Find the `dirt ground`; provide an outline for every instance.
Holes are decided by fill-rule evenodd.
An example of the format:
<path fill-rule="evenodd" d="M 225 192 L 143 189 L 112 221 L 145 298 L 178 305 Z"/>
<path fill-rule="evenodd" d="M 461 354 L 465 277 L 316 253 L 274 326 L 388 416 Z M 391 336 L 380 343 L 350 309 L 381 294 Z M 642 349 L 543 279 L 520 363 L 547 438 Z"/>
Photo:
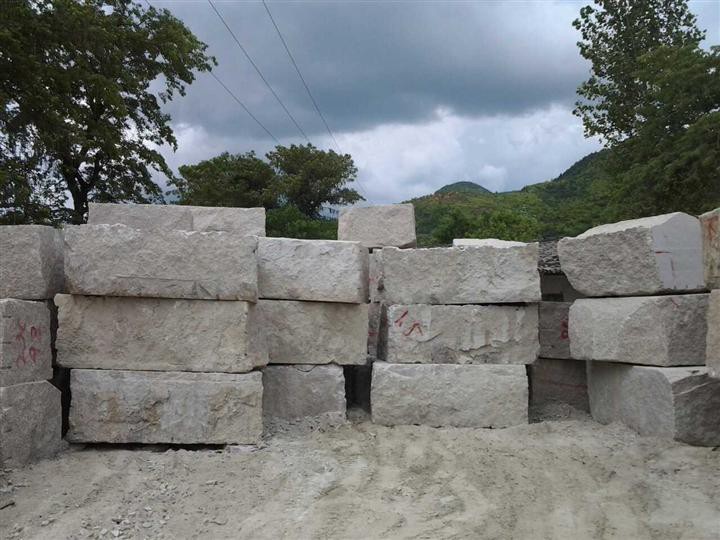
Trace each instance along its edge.
<path fill-rule="evenodd" d="M 439 429 L 415 426 L 388 428 L 362 422 L 322 432 L 284 432 L 271 437 L 259 449 L 138 449 L 102 447 L 74 447 L 56 458 L 25 469 L 3 473 L 0 509 L 0 538 L 72 538 L 201 538 L 294 539 L 317 538 L 359 539 L 460 538 L 568 539 L 597 538 L 640 539 L 720 539 L 720 451 L 638 436 L 621 425 L 602 426 L 585 419 L 539 423 L 501 430 Z"/>

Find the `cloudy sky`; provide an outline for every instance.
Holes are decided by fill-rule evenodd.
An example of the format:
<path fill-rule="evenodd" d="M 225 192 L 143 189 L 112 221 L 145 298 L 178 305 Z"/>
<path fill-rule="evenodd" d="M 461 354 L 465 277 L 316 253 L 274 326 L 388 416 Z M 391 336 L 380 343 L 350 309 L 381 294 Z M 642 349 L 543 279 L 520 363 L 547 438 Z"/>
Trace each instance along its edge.
<path fill-rule="evenodd" d="M 581 122 L 571 114 L 576 88 L 588 75 L 588 67 L 577 51 L 578 36 L 571 23 L 586 2 L 566 1 L 284 1 L 268 0 L 268 5 L 342 151 L 352 155 L 359 170 L 359 190 L 371 204 L 397 202 L 429 193 L 452 181 L 475 181 L 494 191 L 511 190 L 555 177 L 582 156 L 601 147 L 599 141 L 584 139 Z M 184 98 L 179 97 L 165 109 L 171 114 L 179 146 L 177 152 L 164 151 L 171 167 L 206 159 L 225 151 L 237 153 L 253 150 L 262 155 L 276 144 L 210 76 L 202 73 Z M 190 1 L 152 0 L 155 6 L 169 9 L 206 43 L 220 64 L 214 71 L 283 145 L 306 141 L 269 91 L 206 0 Z M 312 142 L 320 148 L 336 148 L 301 83 L 264 8 L 260 1 L 215 1 L 218 10 Z M 720 1 L 698 0 L 690 3 L 711 44 L 720 44 Z"/>

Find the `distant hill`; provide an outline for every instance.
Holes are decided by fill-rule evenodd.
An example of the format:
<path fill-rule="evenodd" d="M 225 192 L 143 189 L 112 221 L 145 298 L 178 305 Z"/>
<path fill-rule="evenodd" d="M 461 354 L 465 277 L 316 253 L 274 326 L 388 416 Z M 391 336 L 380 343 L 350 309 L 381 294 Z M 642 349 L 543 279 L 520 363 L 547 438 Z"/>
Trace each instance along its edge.
<path fill-rule="evenodd" d="M 461 181 L 446 185 L 436 191 L 435 194 L 449 193 L 453 192 L 458 193 L 493 193 L 482 186 L 476 183 L 468 181 Z"/>

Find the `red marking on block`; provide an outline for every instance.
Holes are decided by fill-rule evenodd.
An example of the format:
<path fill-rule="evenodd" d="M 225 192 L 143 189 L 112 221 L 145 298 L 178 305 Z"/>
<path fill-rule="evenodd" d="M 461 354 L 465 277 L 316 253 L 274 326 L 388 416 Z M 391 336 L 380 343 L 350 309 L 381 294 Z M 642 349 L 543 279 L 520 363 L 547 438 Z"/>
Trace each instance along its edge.
<path fill-rule="evenodd" d="M 413 331 L 417 329 L 419 331 L 420 335 L 423 335 L 423 333 L 420 322 L 414 321 L 412 325 L 407 331 L 402 334 L 407 337 L 411 335 Z"/>
<path fill-rule="evenodd" d="M 397 318 L 394 322 L 395 325 L 398 326 L 402 326 L 404 320 L 407 316 L 408 314 L 408 310 L 405 310 L 401 315 L 401 316 Z"/>
<path fill-rule="evenodd" d="M 560 339 L 564 340 L 568 340 L 569 338 L 569 320 L 565 319 L 561 321 L 561 326 Z"/>

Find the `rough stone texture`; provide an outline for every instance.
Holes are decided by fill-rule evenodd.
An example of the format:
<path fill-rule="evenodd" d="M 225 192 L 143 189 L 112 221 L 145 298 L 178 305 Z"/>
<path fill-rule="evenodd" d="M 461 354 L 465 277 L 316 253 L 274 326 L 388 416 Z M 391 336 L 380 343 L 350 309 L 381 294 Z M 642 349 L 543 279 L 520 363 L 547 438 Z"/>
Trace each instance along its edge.
<path fill-rule="evenodd" d="M 143 230 L 156 230 L 217 231 L 232 231 L 246 235 L 265 236 L 265 208 L 201 207 L 197 206 L 90 203 L 89 208 L 88 225 L 110 224 L 120 224 Z"/>
<path fill-rule="evenodd" d="M 370 302 L 375 303 L 381 303 L 384 299 L 384 290 L 382 264 L 382 250 L 377 250 L 369 253 L 369 275 L 368 279 L 369 285 L 369 294 Z"/>
<path fill-rule="evenodd" d="M 326 302 L 365 303 L 368 299 L 368 250 L 357 242 L 350 242 L 319 240 L 305 240 L 281 238 L 260 238 L 258 242 L 258 273 L 259 293 L 261 298 Z"/>
<path fill-rule="evenodd" d="M 382 359 L 392 363 L 477 364 L 530 364 L 537 358 L 539 349 L 538 338 L 538 306 L 468 305 L 416 305 L 393 305 L 387 307 L 387 323 L 382 328 Z"/>
<path fill-rule="evenodd" d="M 45 303 L 11 299 L 0 299 L 0 386 L 8 386 L 21 383 L 46 380 L 53 377 L 52 356 L 51 313 Z"/>
<path fill-rule="evenodd" d="M 562 274 L 557 248 L 557 240 L 539 241 L 539 252 L 538 269 L 542 276 L 557 275 Z"/>
<path fill-rule="evenodd" d="M 121 225 L 67 226 L 65 234 L 65 268 L 68 290 L 74 294 L 202 299 L 239 300 L 257 301 L 257 270 L 256 255 L 257 239 L 226 232 L 192 232 L 179 230 L 153 231 L 135 229 Z"/>
<path fill-rule="evenodd" d="M 13 298 L 31 300 L 40 300 L 52 298 L 56 293 L 63 291 L 63 252 L 62 233 L 52 227 L 37 225 L 9 225 L 0 227 L 0 298 Z"/>
<path fill-rule="evenodd" d="M 518 365 L 391 364 L 376 361 L 373 365 L 371 397 L 373 422 L 385 425 L 419 424 L 432 426 L 479 427 L 503 427 L 528 423 L 528 384 L 525 367 Z"/>
<path fill-rule="evenodd" d="M 346 422 L 345 380 L 342 367 L 333 365 L 283 365 L 281 366 L 267 366 L 263 371 L 263 414 L 266 424 L 278 421 L 291 421 L 311 418 L 325 425 L 336 425 Z"/>
<path fill-rule="evenodd" d="M 365 364 L 367 360 L 368 314 L 368 304 L 351 304 L 266 300 L 262 300 L 257 304 L 261 311 L 267 337 L 270 363 L 279 364 L 321 364 L 358 365 Z"/>
<path fill-rule="evenodd" d="M 115 297 L 99 297 L 59 295 L 54 299 L 59 309 L 59 329 L 57 341 L 58 363 L 64 367 L 79 368 L 165 371 L 246 372 L 268 363 L 266 338 L 256 305 L 241 301 L 224 301 Z"/>
<path fill-rule="evenodd" d="M 540 282 L 537 268 L 538 250 L 537 242 L 520 246 L 499 247 L 489 245 L 478 247 L 461 247 L 401 250 L 396 248 L 383 248 L 382 253 L 382 281 L 385 303 L 390 304 L 458 304 L 535 302 L 540 301 Z"/>
<path fill-rule="evenodd" d="M 583 299 L 575 301 L 570 309 L 569 329 L 571 354 L 572 358 L 586 360 L 597 360 L 659 366 L 673 366 L 704 365 L 706 352 L 708 294 L 592 299 Z"/>
<path fill-rule="evenodd" d="M 703 234 L 703 244 L 704 272 L 706 285 L 708 289 L 720 289 L 720 208 L 718 208 L 699 216 Z"/>
<path fill-rule="evenodd" d="M 0 387 L 0 466 L 10 468 L 19 467 L 43 458 L 51 457 L 62 447 L 61 420 L 61 392 L 47 381 L 22 383 L 10 386 Z"/>
<path fill-rule="evenodd" d="M 70 427 L 66 438 L 72 442 L 146 443 L 210 444 L 254 444 L 259 442 L 262 432 L 262 375 L 258 372 L 243 374 L 92 370 L 76 369 L 71 371 L 72 400 L 70 414 Z"/>
<path fill-rule="evenodd" d="M 368 347 L 367 351 L 369 356 L 373 358 L 378 358 L 379 354 L 379 345 L 381 330 L 381 324 L 383 317 L 383 306 L 379 303 L 372 303 L 368 305 L 368 317 L 369 321 L 368 336 Z"/>
<path fill-rule="evenodd" d="M 704 289 L 701 223 L 697 218 L 683 213 L 673 213 L 664 215 L 633 220 L 595 227 L 574 238 L 562 238 L 557 245 L 562 269 L 575 289 L 587 296 L 628 296 L 677 291 L 695 291 Z"/>
<path fill-rule="evenodd" d="M 369 248 L 392 246 L 400 248 L 415 247 L 416 243 L 416 238 L 414 208 L 412 204 L 395 204 L 367 207 L 344 208 L 340 210 L 338 221 L 338 240 L 357 241 Z"/>
<path fill-rule="evenodd" d="M 539 305 L 539 329 L 540 357 L 546 358 L 565 359 L 571 358 L 570 347 L 569 320 L 569 312 L 572 302 L 541 302 Z"/>
<path fill-rule="evenodd" d="M 712 290 L 709 296 L 709 302 L 707 318 L 707 335 L 706 362 L 710 376 L 720 379 L 720 290 Z"/>
<path fill-rule="evenodd" d="M 588 368 L 588 383 L 591 413 L 595 420 L 602 423 L 620 421 L 641 434 L 675 439 L 689 444 L 701 446 L 719 446 L 720 440 L 720 381 L 708 377 L 706 367 L 677 367 L 665 368 L 641 366 L 629 366 L 590 361 Z"/>
<path fill-rule="evenodd" d="M 557 359 L 540 358 L 530 366 L 530 381 L 531 385 L 530 398 L 531 405 L 539 407 L 554 403 L 566 403 L 580 410 L 589 411 L 588 391 L 587 387 L 586 362 L 582 361 Z"/>
<path fill-rule="evenodd" d="M 453 239 L 453 247 L 494 247 L 499 248 L 522 247 L 528 245 L 522 242 L 509 241 L 491 238 L 478 239 L 470 238 L 464 238 L 462 239 Z"/>

